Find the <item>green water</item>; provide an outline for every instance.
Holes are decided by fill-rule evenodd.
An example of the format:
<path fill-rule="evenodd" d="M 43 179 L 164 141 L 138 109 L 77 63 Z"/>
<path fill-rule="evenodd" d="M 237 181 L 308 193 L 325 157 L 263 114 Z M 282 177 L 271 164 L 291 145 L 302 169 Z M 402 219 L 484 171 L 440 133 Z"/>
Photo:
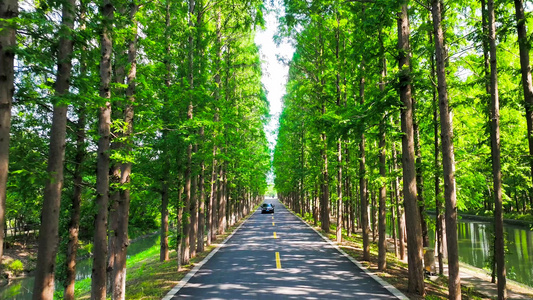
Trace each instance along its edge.
<path fill-rule="evenodd" d="M 533 232 L 527 228 L 504 224 L 504 230 L 506 237 L 506 246 L 507 250 L 506 257 L 506 263 L 507 277 L 511 279 L 529 286 L 533 286 Z M 463 219 L 458 221 L 458 246 L 459 258 L 461 262 L 480 268 L 486 268 L 489 275 L 489 259 L 491 251 L 491 247 L 493 227 L 491 223 Z M 430 240 L 430 244 L 434 246 L 434 230 L 430 229 L 429 234 Z"/>

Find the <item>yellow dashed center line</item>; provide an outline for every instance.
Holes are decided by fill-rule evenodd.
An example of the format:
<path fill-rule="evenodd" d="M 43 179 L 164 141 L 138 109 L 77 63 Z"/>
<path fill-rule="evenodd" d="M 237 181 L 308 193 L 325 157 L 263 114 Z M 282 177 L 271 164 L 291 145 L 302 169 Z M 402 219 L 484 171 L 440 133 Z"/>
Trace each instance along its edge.
<path fill-rule="evenodd" d="M 272 222 L 272 225 L 275 226 L 275 222 Z"/>
<path fill-rule="evenodd" d="M 279 252 L 275 252 L 276 260 L 276 267 L 277 269 L 281 269 L 281 265 Z"/>
<path fill-rule="evenodd" d="M 272 216 L 272 219 L 274 219 L 274 216 Z"/>
<path fill-rule="evenodd" d="M 273 235 L 274 239 L 278 239 L 277 238 L 276 232 L 273 232 Z"/>

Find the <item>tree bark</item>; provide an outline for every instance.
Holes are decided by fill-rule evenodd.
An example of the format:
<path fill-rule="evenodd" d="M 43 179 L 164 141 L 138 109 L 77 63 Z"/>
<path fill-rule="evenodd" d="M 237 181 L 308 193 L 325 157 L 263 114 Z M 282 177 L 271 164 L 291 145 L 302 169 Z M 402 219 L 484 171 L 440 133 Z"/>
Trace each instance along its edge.
<path fill-rule="evenodd" d="M 107 247 L 107 232 L 109 192 L 109 171 L 110 159 L 109 155 L 110 141 L 111 109 L 111 105 L 110 101 L 111 95 L 110 87 L 111 77 L 111 62 L 112 48 L 111 29 L 113 21 L 113 15 L 114 7 L 111 0 L 104 0 L 103 5 L 101 9 L 103 17 L 103 30 L 101 39 L 100 84 L 100 97 L 106 100 L 104 106 L 100 107 L 99 114 L 99 138 L 97 154 L 97 196 L 96 200 L 97 212 L 95 223 L 93 269 L 92 268 L 91 300 L 106 300 L 106 269 Z"/>
<path fill-rule="evenodd" d="M 396 175 L 394 182 L 394 188 L 396 203 L 395 203 L 398 227 L 398 230 L 397 234 L 399 243 L 399 254 L 400 260 L 404 261 L 406 252 L 405 249 L 405 239 L 404 235 L 405 229 L 405 218 L 404 209 L 401 208 L 400 201 L 401 196 L 399 179 Z M 396 141 L 392 141 L 392 156 L 393 168 L 397 173 L 398 167 L 397 158 L 397 154 Z"/>
<path fill-rule="evenodd" d="M 362 259 L 367 261 L 370 260 L 370 243 L 369 239 L 370 231 L 369 225 L 368 206 L 368 195 L 366 175 L 366 167 L 365 144 L 365 137 L 364 132 L 361 136 L 361 140 L 359 144 L 360 166 L 359 164 L 360 178 L 360 203 L 361 207 L 360 211 L 361 215 L 361 222 L 363 241 L 363 257 Z M 360 104 L 363 105 L 364 103 L 365 91 L 365 80 L 364 76 L 361 76 L 360 83 L 360 88 L 359 92 L 360 100 Z M 364 59 L 361 64 L 361 71 L 364 72 L 365 66 Z"/>
<path fill-rule="evenodd" d="M 406 223 L 408 235 L 408 268 L 409 274 L 408 291 L 412 293 L 416 293 L 420 295 L 425 295 L 422 257 L 422 235 L 420 216 L 417 201 L 417 193 L 416 178 L 413 115 L 413 105 L 411 91 L 410 58 L 411 53 L 409 42 L 409 37 L 410 33 L 407 6 L 405 1 L 401 6 L 401 10 L 398 15 L 398 42 L 399 58 L 398 56 L 400 75 L 399 74 L 400 94 L 400 98 L 403 104 L 401 115 L 402 132 L 404 133 L 402 140 L 402 155 L 404 195 L 405 211 L 409 216 Z"/>
<path fill-rule="evenodd" d="M 490 75 L 491 97 L 491 150 L 494 190 L 494 202 L 495 208 L 494 212 L 495 222 L 495 251 L 497 271 L 498 299 L 507 299 L 506 282 L 505 255 L 505 248 L 503 224 L 502 197 L 501 165 L 500 152 L 499 98 L 498 86 L 496 46 L 496 34 L 495 15 L 494 0 L 488 0 L 488 14 L 489 36 L 490 58 Z"/>
<path fill-rule="evenodd" d="M 74 190 L 72 198 L 71 217 L 69 225 L 69 238 L 67 248 L 67 257 L 65 262 L 66 268 L 66 275 L 64 295 L 64 300 L 71 300 L 75 299 L 74 294 L 75 290 L 76 270 L 76 260 L 78 245 L 79 224 L 80 222 L 82 188 L 83 178 L 83 163 L 85 160 L 85 134 L 86 114 L 85 105 L 82 104 L 82 106 L 79 110 L 78 115 L 76 147 L 75 167 L 74 174 Z"/>
<path fill-rule="evenodd" d="M 160 247 L 160 261 L 167 261 L 170 259 L 169 254 L 169 241 L 168 237 L 169 227 L 169 213 L 168 209 L 169 199 L 169 167 L 170 169 L 169 152 L 168 148 L 164 143 L 163 147 L 162 162 L 163 168 L 161 192 L 161 198 L 162 202 L 161 209 Z M 166 108 L 170 100 L 171 75 L 170 54 L 170 1 L 166 1 L 165 10 L 165 33 L 166 51 L 165 66 L 166 70 L 165 79 L 165 102 L 164 107 Z M 167 130 L 163 130 L 162 139 L 164 141 L 168 134 Z M 164 122 L 164 126 L 166 126 L 167 122 L 166 118 L 163 118 Z M 166 116 L 164 112 L 162 116 Z"/>
<path fill-rule="evenodd" d="M 438 85 L 438 94 L 439 98 L 442 144 L 445 195 L 446 211 L 446 230 L 448 253 L 448 261 L 449 275 L 448 277 L 449 299 L 461 299 L 461 292 L 458 255 L 457 218 L 455 175 L 454 176 L 455 166 L 452 136 L 452 121 L 449 109 L 449 105 L 446 78 L 446 68 L 445 70 L 446 53 L 444 47 L 444 37 L 441 23 L 442 13 L 442 9 L 440 0 L 433 0 L 432 8 L 435 41 L 436 61 Z"/>
<path fill-rule="evenodd" d="M 379 171 L 382 182 L 379 188 L 379 225 L 378 258 L 378 270 L 384 271 L 387 267 L 386 256 L 387 247 L 386 234 L 386 199 L 387 195 L 386 184 L 386 137 L 385 124 L 387 118 L 387 114 L 385 111 L 380 120 L 379 131 L 380 129 L 379 152 Z M 386 70 L 386 61 L 383 44 L 381 37 L 381 31 L 380 34 L 380 46 L 382 68 L 381 73 L 380 91 L 384 97 Z"/>
<path fill-rule="evenodd" d="M 130 201 L 130 179 L 132 165 L 129 161 L 121 164 L 121 173 L 120 184 L 121 188 L 120 197 L 120 201 L 118 204 L 118 219 L 115 249 L 115 258 L 113 270 L 113 300 L 121 300 L 125 299 L 126 285 L 126 271 L 127 249 L 129 245 L 128 232 L 128 228 Z M 124 112 L 124 121 L 125 127 L 123 135 L 125 139 L 124 150 L 127 156 L 131 156 L 133 141 L 132 143 L 133 127 L 135 92 L 136 68 L 137 40 L 137 23 L 136 16 L 138 9 L 138 4 L 133 0 L 130 4 L 129 20 L 131 21 L 131 27 L 128 40 L 128 59 L 129 71 L 127 77 L 126 101 L 127 103 Z"/>
<path fill-rule="evenodd" d="M 205 164 L 202 157 L 200 165 L 200 169 L 199 186 L 200 192 L 199 190 L 198 213 L 198 219 L 197 242 L 197 246 L 196 251 L 199 253 L 204 251 L 204 239 L 205 215 L 205 173 Z M 202 126 L 200 133 L 200 137 L 201 135 L 203 141 L 204 132 L 204 128 Z"/>
<path fill-rule="evenodd" d="M 533 133 L 532 135 L 533 127 L 533 87 L 530 60 L 530 46 L 528 39 L 526 25 L 526 20 L 524 10 L 524 0 L 514 0 L 517 24 L 517 31 L 519 48 L 521 69 L 522 86 L 524 95 L 525 109 L 526 113 L 527 133 L 529 149 L 529 158 L 531 177 L 533 181 Z"/>
<path fill-rule="evenodd" d="M 47 170 L 48 178 L 45 184 L 41 225 L 39 233 L 39 247 L 33 294 L 33 299 L 53 299 L 56 257 L 59 237 L 58 233 L 60 206 L 63 182 L 63 175 L 66 140 L 67 110 L 68 106 L 61 97 L 69 93 L 72 64 L 73 41 L 72 32 L 74 26 L 76 11 L 76 2 L 71 0 L 63 3 L 62 12 L 61 36 L 59 43 L 57 78 L 55 85 L 55 96 L 61 99 L 54 103 Z"/>
<path fill-rule="evenodd" d="M 10 26 L 9 22 L 18 16 L 18 0 L 4 0 L 0 6 L 0 266 L 2 261 L 4 247 L 6 196 L 9 160 L 9 150 L 11 119 L 11 113 L 12 101 L 14 93 L 14 62 L 16 42 L 16 29 Z"/>

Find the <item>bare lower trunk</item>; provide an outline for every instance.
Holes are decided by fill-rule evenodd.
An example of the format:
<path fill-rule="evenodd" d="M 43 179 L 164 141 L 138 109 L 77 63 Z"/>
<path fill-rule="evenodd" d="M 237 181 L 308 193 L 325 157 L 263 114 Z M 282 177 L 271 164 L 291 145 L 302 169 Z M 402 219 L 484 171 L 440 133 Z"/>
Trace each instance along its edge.
<path fill-rule="evenodd" d="M 394 188 L 396 203 L 395 203 L 397 219 L 398 227 L 398 233 L 397 233 L 399 244 L 399 254 L 400 260 L 404 261 L 406 252 L 405 249 L 404 235 L 405 229 L 405 218 L 403 206 L 404 205 L 400 205 L 400 201 L 401 196 L 400 189 L 399 178 L 395 176 L 394 183 Z M 394 140 L 392 143 L 392 152 L 393 167 L 396 173 L 398 169 L 396 143 Z"/>
<path fill-rule="evenodd" d="M 227 222 L 226 215 L 226 198 L 224 182 L 223 183 L 224 175 L 224 168 L 222 164 L 221 164 L 219 168 L 218 192 L 218 204 L 219 202 L 218 209 L 218 234 L 223 234 L 225 233 L 226 223 Z"/>
<path fill-rule="evenodd" d="M 200 164 L 200 170 L 199 185 L 200 193 L 199 191 L 198 210 L 198 220 L 197 241 L 197 245 L 196 252 L 204 252 L 204 239 L 205 215 L 205 179 L 204 181 L 205 173 L 205 164 L 203 160 Z M 204 128 L 201 128 L 201 136 L 204 137 Z"/>
<path fill-rule="evenodd" d="M 169 241 L 168 237 L 169 227 L 169 213 L 168 209 L 169 197 L 169 189 L 167 181 L 165 180 L 162 185 L 161 198 L 162 198 L 161 215 L 161 222 L 160 237 L 161 235 L 160 244 L 160 261 L 169 261 Z M 165 173 L 165 176 L 168 176 L 168 173 Z"/>
<path fill-rule="evenodd" d="M 185 185 L 184 189 L 185 197 L 185 201 L 183 207 L 182 224 L 181 247 L 181 264 L 186 266 L 189 262 L 190 258 L 190 242 L 189 238 L 190 228 L 190 217 L 191 195 L 191 184 L 192 176 L 191 172 L 192 164 L 192 144 L 189 144 L 187 150 L 187 164 L 185 172 Z M 192 103 L 190 103 L 188 111 L 188 119 L 191 120 L 192 118 Z"/>
<path fill-rule="evenodd" d="M 121 300 L 125 299 L 126 285 L 126 271 L 127 249 L 129 245 L 128 232 L 128 228 L 130 201 L 130 179 L 132 163 L 122 163 L 120 175 L 121 173 L 120 183 L 121 189 L 117 215 L 118 219 L 115 250 L 115 258 L 113 270 L 113 300 Z M 126 155 L 130 156 L 132 151 L 132 143 L 134 110 L 135 94 L 136 66 L 137 40 L 137 22 L 136 17 L 138 6 L 134 1 L 130 7 L 129 18 L 132 22 L 130 35 L 132 34 L 128 43 L 128 59 L 129 71 L 127 77 L 128 86 L 126 90 L 126 99 L 127 103 L 124 112 L 124 119 L 125 129 L 123 135 L 126 141 L 124 145 Z"/>
<path fill-rule="evenodd" d="M 190 258 L 194 258 L 196 255 L 196 237 L 198 226 L 198 199 L 197 195 L 198 181 L 197 169 L 196 158 L 193 162 L 193 167 L 194 171 L 192 172 L 191 189 L 191 200 L 190 211 L 189 244 L 189 248 Z M 198 153 L 198 146 L 196 143 L 193 147 L 194 154 Z"/>
<path fill-rule="evenodd" d="M 79 111 L 78 116 L 76 148 L 74 179 L 74 192 L 72 198 L 71 217 L 69 227 L 69 238 L 67 246 L 67 257 L 65 262 L 66 268 L 66 275 L 64 295 L 64 300 L 71 300 L 75 299 L 74 293 L 75 291 L 76 269 L 76 261 L 78 245 L 78 240 L 80 217 L 83 176 L 82 168 L 85 158 L 85 123 L 86 115 L 85 108 L 83 105 Z"/>
<path fill-rule="evenodd" d="M 444 37 L 441 23 L 442 11 L 441 2 L 438 0 L 433 0 L 433 21 L 434 27 L 438 89 L 440 108 L 441 129 L 443 161 L 445 194 L 446 212 L 446 229 L 448 253 L 448 258 L 449 278 L 448 276 L 449 299 L 461 299 L 461 292 L 459 270 L 457 235 L 457 217 L 456 198 L 455 177 L 454 173 L 455 167 L 452 136 L 452 122 L 449 109 L 446 77 L 445 60 Z"/>
<path fill-rule="evenodd" d="M 379 229 L 378 258 L 378 270 L 385 270 L 387 266 L 386 259 L 387 244 L 386 239 L 386 199 L 387 193 L 386 188 L 386 184 L 384 181 L 379 189 Z M 380 129 L 379 156 L 380 166 L 379 164 L 380 174 L 382 178 L 386 177 L 385 165 L 386 163 L 386 153 L 385 149 L 386 145 L 386 138 L 384 124 L 385 116 L 382 117 Z"/>
<path fill-rule="evenodd" d="M 444 264 L 443 263 L 443 225 L 442 227 L 443 219 L 441 211 L 442 208 L 440 182 L 440 176 L 441 172 L 439 171 L 440 167 L 439 158 L 439 123 L 438 125 L 439 119 L 438 103 L 435 86 L 434 84 L 432 89 L 433 103 L 433 118 L 434 140 L 434 161 L 435 179 L 434 183 L 435 193 L 436 219 L 436 249 L 438 258 L 439 270 L 439 274 L 443 275 Z M 432 81 L 435 81 L 436 74 L 435 65 L 435 57 L 433 53 L 430 60 L 431 62 L 431 75 Z M 433 34 L 430 30 L 429 35 L 430 43 L 433 43 Z"/>
<path fill-rule="evenodd" d="M 413 120 L 413 111 L 411 89 L 410 62 L 410 52 L 409 37 L 410 33 L 407 6 L 404 2 L 398 15 L 398 39 L 400 79 L 400 97 L 403 105 L 401 115 L 402 132 L 404 133 L 402 140 L 403 185 L 405 209 L 406 213 L 409 217 L 406 221 L 408 244 L 408 270 L 409 274 L 408 291 L 412 293 L 416 293 L 420 295 L 425 295 L 422 256 L 422 235 L 420 216 L 417 201 L 414 135 Z"/>
<path fill-rule="evenodd" d="M 490 56 L 490 66 L 491 74 L 490 78 L 491 94 L 491 147 L 492 165 L 494 185 L 494 204 L 495 208 L 494 212 L 495 222 L 495 251 L 497 271 L 498 299 L 507 299 L 506 282 L 505 257 L 505 248 L 503 224 L 502 197 L 501 165 L 500 152 L 499 100 L 498 87 L 497 64 L 496 33 L 494 0 L 488 0 L 488 16 L 489 34 Z"/>
<path fill-rule="evenodd" d="M 208 214 L 207 219 L 207 230 L 208 228 L 207 237 L 207 246 L 210 246 L 212 242 L 216 239 L 217 209 L 216 201 L 217 191 L 217 168 L 216 153 L 217 149 L 216 146 L 213 146 L 213 158 L 211 176 L 211 188 L 209 202 L 207 210 Z"/>
<path fill-rule="evenodd" d="M 47 172 L 48 176 L 45 186 L 39 238 L 39 249 L 36 268 L 33 295 L 33 299 L 53 299 L 54 288 L 56 256 L 58 244 L 58 233 L 60 206 L 63 182 L 64 157 L 66 144 L 67 106 L 59 100 L 54 106 L 50 136 L 50 141 Z M 61 32 L 63 34 L 59 42 L 57 80 L 55 84 L 56 96 L 61 97 L 69 92 L 72 63 L 73 39 L 69 37 L 74 26 L 75 10 L 75 1 L 71 0 L 63 4 Z"/>
<path fill-rule="evenodd" d="M 97 196 L 96 200 L 97 212 L 95 223 L 94 245 L 92 250 L 94 251 L 91 288 L 91 300 L 106 300 L 106 270 L 107 248 L 107 235 L 109 179 L 109 171 L 110 159 L 109 155 L 110 141 L 111 109 L 111 104 L 109 100 L 111 97 L 110 89 L 111 75 L 111 57 L 112 51 L 111 28 L 113 20 L 113 14 L 114 8 L 111 0 L 104 0 L 102 11 L 103 19 L 103 30 L 101 42 L 100 82 L 100 97 L 107 99 L 105 105 L 99 109 L 99 138 L 97 154 Z"/>
<path fill-rule="evenodd" d="M 6 194 L 9 159 L 9 148 L 11 120 L 11 109 L 14 90 L 14 63 L 16 40 L 16 30 L 7 23 L 18 16 L 18 0 L 4 0 L 0 6 L 0 266 L 2 263 L 5 227 Z"/>
<path fill-rule="evenodd" d="M 361 222 L 363 241 L 363 260 L 370 260 L 370 243 L 369 239 L 370 231 L 369 225 L 368 206 L 368 195 L 366 173 L 365 143 L 365 135 L 361 134 L 361 140 L 359 146 L 360 164 L 359 168 L 360 174 L 360 202 Z M 360 80 L 360 101 L 362 105 L 364 103 L 365 87 L 365 80 L 363 75 Z M 362 69 L 364 70 L 364 62 L 361 64 L 363 65 Z"/>
<path fill-rule="evenodd" d="M 161 209 L 160 245 L 160 261 L 169 261 L 169 213 L 168 209 L 169 199 L 169 170 L 170 166 L 169 155 L 169 149 L 165 144 L 162 155 L 163 173 L 161 192 L 161 198 L 162 202 Z M 170 1 L 167 1 L 165 7 L 165 37 L 167 56 L 165 59 L 165 66 L 166 70 L 165 79 L 165 102 L 164 107 L 166 108 L 170 100 L 171 75 L 170 52 Z M 168 131 L 164 130 L 162 135 L 164 141 Z M 167 119 L 163 118 L 164 122 L 164 126 L 167 126 Z"/>
<path fill-rule="evenodd" d="M 517 31 L 520 56 L 522 86 L 524 95 L 525 109 L 526 113 L 527 133 L 529 149 L 529 159 L 531 175 L 531 179 L 533 180 L 533 133 L 532 135 L 533 127 L 533 89 L 530 60 L 529 56 L 530 54 L 530 46 L 528 39 L 524 9 L 524 0 L 514 0 L 517 24 Z"/>

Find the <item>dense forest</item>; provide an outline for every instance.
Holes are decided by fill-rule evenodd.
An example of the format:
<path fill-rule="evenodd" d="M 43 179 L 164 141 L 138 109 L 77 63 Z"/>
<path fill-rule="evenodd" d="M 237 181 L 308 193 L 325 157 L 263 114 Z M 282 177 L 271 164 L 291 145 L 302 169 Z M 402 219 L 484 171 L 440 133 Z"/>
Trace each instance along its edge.
<path fill-rule="evenodd" d="M 449 299 L 461 299 L 457 243 L 457 211 L 494 216 L 494 251 L 499 297 L 504 300 L 506 281 L 504 251 L 503 216 L 531 215 L 533 204 L 532 174 L 533 170 L 532 106 L 533 100 L 530 59 L 531 16 L 528 4 L 521 0 L 509 1 L 390 1 L 386 0 L 324 1 L 285 0 L 285 13 L 280 17 L 279 39 L 294 40 L 295 53 L 289 61 L 289 75 L 277 142 L 274 154 L 275 185 L 281 199 L 295 211 L 328 232 L 334 229 L 339 242 L 344 230 L 348 235 L 362 229 L 364 254 L 368 260 L 370 237 L 377 239 L 379 248 L 378 269 L 386 269 L 386 230 L 394 237 L 396 256 L 409 261 L 409 292 L 425 295 L 422 264 L 424 247 L 428 247 L 428 227 L 436 226 L 438 261 L 442 272 L 443 257 L 447 258 L 449 269 Z"/>
<path fill-rule="evenodd" d="M 218 235 L 248 213 L 261 199 L 267 188 L 266 176 L 270 168 L 270 156 L 264 127 L 269 118 L 266 92 L 261 83 L 261 67 L 258 49 L 254 42 L 255 31 L 263 25 L 263 1 L 219 1 L 191 0 L 187 1 L 89 0 L 31 1 L 1 0 L 0 9 L 0 262 L 4 245 L 10 242 L 9 237 L 23 231 L 39 232 L 37 264 L 33 299 L 51 299 L 54 295 L 73 300 L 77 249 L 89 245 L 93 256 L 91 299 L 124 299 L 126 251 L 130 238 L 144 233 L 161 231 L 161 260 L 169 260 L 169 245 L 175 245 L 179 264 L 186 264 Z M 65 286 L 57 288 L 55 280 Z"/>

